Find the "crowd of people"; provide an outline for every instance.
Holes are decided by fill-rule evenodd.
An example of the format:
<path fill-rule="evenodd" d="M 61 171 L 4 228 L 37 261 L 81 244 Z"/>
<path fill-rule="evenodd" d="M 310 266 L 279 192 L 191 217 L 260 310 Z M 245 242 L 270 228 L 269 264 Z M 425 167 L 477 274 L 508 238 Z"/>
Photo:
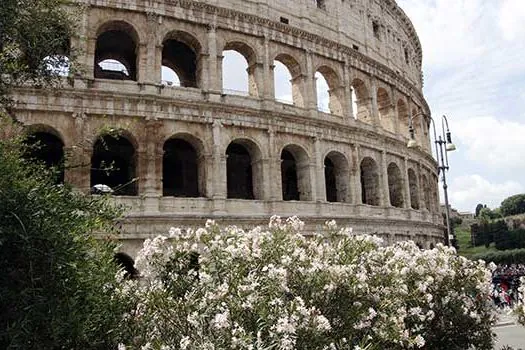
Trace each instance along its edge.
<path fill-rule="evenodd" d="M 520 284 L 520 278 L 525 275 L 525 264 L 512 264 L 510 265 L 499 265 L 494 271 L 492 277 L 493 290 L 492 297 L 496 305 L 502 308 L 507 307 L 511 307 L 518 302 L 520 297 L 518 291 Z"/>

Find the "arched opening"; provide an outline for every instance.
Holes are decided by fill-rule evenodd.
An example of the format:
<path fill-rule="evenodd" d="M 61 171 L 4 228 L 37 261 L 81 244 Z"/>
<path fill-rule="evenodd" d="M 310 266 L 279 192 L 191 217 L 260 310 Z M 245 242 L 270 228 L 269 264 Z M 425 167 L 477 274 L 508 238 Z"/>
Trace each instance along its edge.
<path fill-rule="evenodd" d="M 286 66 L 282 63 L 276 60 L 274 62 L 274 67 L 273 71 L 274 75 L 275 99 L 279 102 L 290 104 L 294 104 L 293 94 L 292 79 L 290 72 Z"/>
<path fill-rule="evenodd" d="M 356 78 L 352 82 L 351 87 L 353 94 L 353 99 L 354 107 L 353 111 L 355 119 L 362 121 L 366 123 L 372 124 L 371 114 L 369 109 L 370 101 L 370 96 L 367 88 L 365 83 L 361 80 Z"/>
<path fill-rule="evenodd" d="M 227 163 L 227 197 L 241 199 L 261 199 L 262 195 L 262 188 L 263 184 L 262 173 L 261 154 L 259 149 L 252 141 L 246 140 L 236 140 L 230 143 L 226 151 Z"/>
<path fill-rule="evenodd" d="M 97 37 L 94 61 L 94 74 L 95 78 L 123 80 L 137 80 L 137 53 L 138 37 L 133 27 L 127 23 L 120 21 L 117 21 L 104 24 Z"/>
<path fill-rule="evenodd" d="M 319 111 L 320 111 L 337 115 L 342 115 L 342 103 L 341 105 L 342 98 L 341 94 L 342 90 L 339 84 L 339 79 L 334 71 L 330 67 L 322 66 L 315 72 L 315 77 L 317 97 L 317 106 Z"/>
<path fill-rule="evenodd" d="M 306 201 L 311 200 L 311 193 L 309 167 L 309 160 L 305 151 L 298 146 L 290 145 L 285 147 L 281 153 L 281 178 L 283 201 L 297 200 Z"/>
<path fill-rule="evenodd" d="M 181 32 L 172 32 L 163 40 L 162 59 L 162 68 L 161 77 L 162 83 L 169 85 L 187 87 L 199 87 L 198 77 L 200 68 L 199 56 L 200 50 L 200 45 L 196 39 L 187 33 Z"/>
<path fill-rule="evenodd" d="M 96 189 L 98 185 L 108 185 L 114 195 L 128 195 L 133 196 L 137 195 L 136 168 L 136 155 L 135 148 L 131 142 L 126 138 L 122 136 L 105 135 L 97 138 L 93 148 L 93 152 L 91 160 L 91 185 L 92 189 Z"/>
<path fill-rule="evenodd" d="M 258 89 L 255 75 L 256 63 L 256 57 L 254 51 L 246 44 L 238 42 L 231 42 L 224 47 L 222 65 L 222 84 L 224 93 L 245 96 L 258 96 Z"/>
<path fill-rule="evenodd" d="M 425 208 L 429 211 L 433 210 L 432 209 L 431 204 L 431 190 L 430 185 L 428 179 L 425 175 L 422 175 L 423 197 Z"/>
<path fill-rule="evenodd" d="M 174 70 L 166 66 L 162 66 L 161 69 L 161 84 L 165 86 L 173 86 L 177 87 L 181 86 L 180 78 Z"/>
<path fill-rule="evenodd" d="M 378 168 L 376 162 L 372 158 L 366 157 L 361 161 L 360 171 L 361 170 L 360 176 L 361 180 L 362 202 L 364 204 L 375 206 L 380 206 L 379 179 Z"/>
<path fill-rule="evenodd" d="M 324 163 L 325 177 L 326 197 L 328 202 L 349 202 L 349 197 L 348 185 L 349 181 L 349 172 L 348 163 L 344 155 L 338 152 L 330 152 L 325 158 Z"/>
<path fill-rule="evenodd" d="M 408 169 L 408 178 L 409 184 L 410 198 L 411 208 L 416 210 L 419 209 L 419 192 L 418 188 L 417 177 L 413 169 Z"/>
<path fill-rule="evenodd" d="M 294 105 L 300 107 L 304 107 L 304 102 L 302 89 L 303 81 L 303 77 L 299 63 L 291 56 L 284 54 L 279 54 L 274 61 L 274 78 L 275 98 L 279 101 L 286 103 L 291 100 Z"/>
<path fill-rule="evenodd" d="M 377 100 L 379 116 L 382 127 L 387 131 L 394 132 L 394 121 L 391 114 L 392 106 L 390 97 L 386 89 L 382 88 L 378 88 L 377 93 Z"/>
<path fill-rule="evenodd" d="M 128 279 L 134 279 L 139 277 L 140 273 L 135 267 L 135 262 L 133 258 L 127 254 L 122 252 L 118 252 L 113 257 L 115 262 L 120 268 L 124 270 L 124 277 Z"/>
<path fill-rule="evenodd" d="M 388 183 L 390 200 L 390 204 L 395 207 L 402 208 L 404 205 L 403 187 L 403 182 L 400 170 L 398 166 L 394 163 L 390 163 L 387 169 L 388 179 Z"/>
<path fill-rule="evenodd" d="M 56 171 L 56 183 L 64 183 L 64 144 L 60 138 L 53 133 L 42 131 L 36 131 L 28 134 L 23 143 L 26 145 L 24 157 L 29 160 L 35 160 Z"/>
<path fill-rule="evenodd" d="M 398 116 L 399 122 L 399 134 L 405 138 L 409 138 L 410 137 L 409 133 L 409 129 L 410 117 L 408 112 L 408 108 L 406 103 L 404 100 L 400 99 L 397 103 Z"/>
<path fill-rule="evenodd" d="M 198 197 L 202 195 L 199 189 L 199 174 L 198 153 L 191 143 L 179 138 L 170 138 L 164 144 L 163 148 L 164 152 L 163 157 L 163 196 L 188 197 Z"/>

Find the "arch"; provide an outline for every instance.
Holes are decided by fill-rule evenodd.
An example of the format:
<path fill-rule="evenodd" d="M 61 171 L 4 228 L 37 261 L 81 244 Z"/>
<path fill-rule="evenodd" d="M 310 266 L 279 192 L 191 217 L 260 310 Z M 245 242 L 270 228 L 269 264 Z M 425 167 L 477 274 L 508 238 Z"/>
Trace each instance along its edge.
<path fill-rule="evenodd" d="M 347 159 L 343 154 L 332 150 L 324 159 L 325 180 L 326 194 L 326 198 L 328 202 L 350 202 L 349 181 L 349 168 Z"/>
<path fill-rule="evenodd" d="M 137 195 L 136 168 L 137 161 L 136 148 L 131 140 L 124 135 L 105 134 L 98 137 L 94 143 L 91 161 L 91 189 L 95 188 L 95 185 L 104 185 L 109 186 L 115 195 L 129 195 L 133 196 Z"/>
<path fill-rule="evenodd" d="M 362 194 L 362 203 L 367 205 L 378 206 L 380 205 L 380 198 L 379 177 L 378 168 L 377 164 L 374 159 L 369 157 L 365 157 L 361 162 L 360 169 L 361 186 Z"/>
<path fill-rule="evenodd" d="M 288 54 L 278 54 L 274 59 L 274 81 L 275 99 L 282 99 L 282 91 L 280 94 L 277 86 L 281 85 L 283 80 L 288 80 L 287 89 L 286 94 L 290 94 L 290 98 L 294 105 L 300 107 L 304 107 L 303 88 L 303 79 L 301 67 L 297 60 Z M 279 69 L 278 71 L 279 64 L 285 67 L 287 72 L 279 74 Z"/>
<path fill-rule="evenodd" d="M 162 179 L 163 187 L 163 196 L 188 197 L 199 197 L 203 195 L 203 187 L 205 180 L 203 175 L 204 167 L 204 163 L 201 154 L 202 147 L 196 147 L 194 146 L 198 142 L 191 138 L 189 139 L 183 135 L 177 135 L 165 140 L 163 147 L 163 175 Z"/>
<path fill-rule="evenodd" d="M 64 148 L 64 143 L 58 132 L 50 127 L 33 127 L 28 129 L 27 135 L 24 141 L 25 147 L 23 157 L 29 160 L 35 160 L 46 166 L 47 168 L 54 169 L 55 173 L 55 181 L 57 184 L 64 183 L 64 163 L 65 159 Z"/>
<path fill-rule="evenodd" d="M 110 21 L 102 25 L 97 32 L 97 36 L 94 59 L 94 74 L 95 78 L 123 80 L 137 80 L 137 67 L 138 35 L 133 26 L 126 22 L 122 21 Z M 123 71 L 119 65 L 111 61 L 115 61 L 125 67 Z M 100 65 L 103 61 L 107 61 L 104 65 Z"/>
<path fill-rule="evenodd" d="M 262 199 L 263 186 L 262 167 L 262 155 L 259 147 L 252 141 L 248 139 L 236 139 L 230 143 L 226 150 L 227 166 L 227 198 L 248 199 Z"/>
<path fill-rule="evenodd" d="M 403 191 L 404 187 L 400 169 L 399 168 L 396 163 L 393 162 L 388 165 L 387 172 L 389 192 L 390 201 L 390 205 L 400 208 L 404 207 L 404 200 Z"/>
<path fill-rule="evenodd" d="M 422 175 L 421 179 L 422 179 L 423 194 L 423 198 L 425 207 L 428 211 L 432 210 L 431 202 L 430 185 L 428 179 L 426 175 Z"/>
<path fill-rule="evenodd" d="M 378 111 L 381 125 L 386 131 L 394 132 L 394 121 L 392 117 L 392 105 L 390 97 L 386 89 L 381 87 L 377 89 L 377 97 Z"/>
<path fill-rule="evenodd" d="M 201 46 L 199 42 L 195 37 L 188 33 L 180 31 L 172 31 L 166 35 L 163 41 L 162 56 L 162 67 L 166 73 L 166 67 L 176 74 L 181 87 L 198 87 L 201 68 L 201 62 L 200 58 Z M 162 80 L 165 80 L 163 76 Z"/>
<path fill-rule="evenodd" d="M 414 170 L 410 168 L 409 170 L 408 168 L 408 176 L 409 186 L 410 198 L 411 208 L 414 209 L 418 210 L 419 208 L 419 188 L 416 174 Z"/>
<path fill-rule="evenodd" d="M 256 97 L 259 95 L 255 71 L 257 67 L 256 61 L 257 62 L 255 50 L 247 44 L 239 41 L 227 42 L 223 49 L 222 74 L 222 86 L 224 92 L 232 94 L 247 95 Z M 241 68 L 245 68 L 246 74 L 239 75 Z"/>
<path fill-rule="evenodd" d="M 311 194 L 310 169 L 309 158 L 305 150 L 301 147 L 297 145 L 286 145 L 281 152 L 281 174 L 282 192 L 283 200 L 287 201 L 292 200 L 308 201 L 312 199 Z"/>
<path fill-rule="evenodd" d="M 372 120 L 370 110 L 370 95 L 368 89 L 366 85 L 361 79 L 355 78 L 351 84 L 352 95 L 356 97 L 355 101 L 354 118 L 358 120 L 362 121 L 366 123 L 372 124 Z"/>
<path fill-rule="evenodd" d="M 410 121 L 409 110 L 407 104 L 403 99 L 399 99 L 397 103 L 397 107 L 399 124 L 399 131 L 400 135 L 406 138 L 409 138 L 409 127 Z"/>
<path fill-rule="evenodd" d="M 332 68 L 323 65 L 318 68 L 315 74 L 317 97 L 317 102 L 318 110 L 341 116 L 343 112 L 342 103 L 342 94 L 343 90 L 340 85 L 340 80 L 337 74 Z"/>

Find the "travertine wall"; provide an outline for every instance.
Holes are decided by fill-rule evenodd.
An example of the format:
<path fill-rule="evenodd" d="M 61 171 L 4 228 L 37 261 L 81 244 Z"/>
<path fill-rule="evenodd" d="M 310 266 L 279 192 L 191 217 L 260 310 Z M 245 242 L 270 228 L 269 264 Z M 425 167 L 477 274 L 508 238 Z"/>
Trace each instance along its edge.
<path fill-rule="evenodd" d="M 17 92 L 19 118 L 33 129 L 48 131 L 58 136 L 71 156 L 70 162 L 89 164 L 95 140 L 109 128 L 117 129 L 135 148 L 138 195 L 116 197 L 117 201 L 130 205 L 129 217 L 123 222 L 125 250 L 133 254 L 144 237 L 166 232 L 170 226 L 202 224 L 208 216 L 227 223 L 244 224 L 265 223 L 271 215 L 299 215 L 312 231 L 330 217 L 353 227 L 356 232 L 381 234 L 391 241 L 411 238 L 427 246 L 443 239 L 442 221 L 438 206 L 436 164 L 430 153 L 426 116 L 431 114 L 422 94 L 421 47 L 410 21 L 393 0 L 325 0 L 322 9 L 312 0 L 247 0 L 209 1 L 80 0 L 79 32 L 71 41 L 73 52 L 78 53 L 79 73 L 68 78 L 60 90 L 44 91 L 30 87 L 20 88 Z M 171 138 L 179 138 L 190 143 L 198 155 L 198 185 L 202 198 L 163 197 L 162 187 L 164 143 Z M 135 45 L 131 51 L 136 69 L 136 79 L 117 80 L 95 77 L 96 60 L 104 33 L 120 30 Z M 195 82 L 191 87 L 164 86 L 161 82 L 163 47 L 169 38 L 194 52 Z M 251 156 L 254 200 L 227 198 L 227 150 L 232 142 L 245 147 Z M 222 61 L 224 49 L 233 49 L 244 55 L 248 63 L 250 88 L 246 97 L 222 90 Z M 284 201 L 281 177 L 282 150 L 290 151 L 296 159 L 301 200 Z M 291 72 L 295 103 L 285 105 L 274 98 L 274 60 L 282 62 Z M 330 114 L 317 110 L 315 72 L 320 72 L 327 80 L 330 90 Z M 90 166 L 67 169 L 65 179 L 84 191 L 90 191 Z M 336 202 L 327 202 L 326 158 L 334 164 Z M 420 149 L 407 149 L 408 126 L 412 120 Z M 357 102 L 357 111 L 353 111 L 353 102 Z M 353 90 L 358 100 L 352 102 Z M 372 165 L 362 170 L 363 163 Z"/>

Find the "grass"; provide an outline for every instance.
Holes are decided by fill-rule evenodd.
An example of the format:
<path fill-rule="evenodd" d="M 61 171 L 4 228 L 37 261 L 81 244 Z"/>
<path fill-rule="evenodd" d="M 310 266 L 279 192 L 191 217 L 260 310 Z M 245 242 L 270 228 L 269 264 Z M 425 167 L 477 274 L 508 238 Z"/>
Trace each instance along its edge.
<path fill-rule="evenodd" d="M 458 243 L 459 248 L 458 252 L 460 255 L 468 257 L 476 254 L 497 251 L 497 250 L 494 246 L 493 242 L 488 248 L 483 245 L 474 247 L 471 244 L 471 235 L 470 228 L 460 227 L 454 228 L 455 232 Z"/>

